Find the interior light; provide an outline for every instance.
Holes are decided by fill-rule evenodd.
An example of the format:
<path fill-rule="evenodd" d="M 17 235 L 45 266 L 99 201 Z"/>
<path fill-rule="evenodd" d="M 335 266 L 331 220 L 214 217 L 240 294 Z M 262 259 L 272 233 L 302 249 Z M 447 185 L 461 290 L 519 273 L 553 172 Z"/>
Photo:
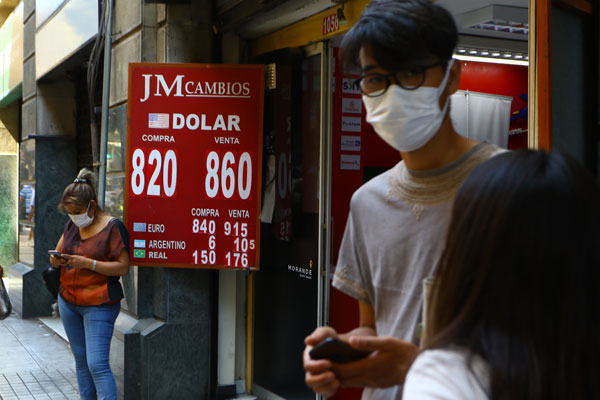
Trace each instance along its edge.
<path fill-rule="evenodd" d="M 519 54 L 515 54 L 513 58 L 516 59 L 523 59 L 523 55 L 518 53 Z"/>
<path fill-rule="evenodd" d="M 502 58 L 484 57 L 463 55 L 455 54 L 453 58 L 463 61 L 488 62 L 487 63 L 503 64 L 516 65 L 528 66 L 529 65 L 528 61 L 522 60 L 517 60 Z"/>
<path fill-rule="evenodd" d="M 493 56 L 491 57 L 498 57 L 500 56 L 500 52 L 494 51 L 493 51 L 491 55 Z"/>
<path fill-rule="evenodd" d="M 489 56 L 490 54 L 491 53 L 487 50 L 482 50 L 480 53 L 481 56 Z"/>
<path fill-rule="evenodd" d="M 337 10 L 337 16 L 338 22 L 340 26 L 346 25 L 348 22 L 345 16 L 343 11 L 343 7 Z"/>
<path fill-rule="evenodd" d="M 507 52 L 503 54 L 503 57 L 506 58 L 512 58 L 512 54 L 509 52 Z"/>
<path fill-rule="evenodd" d="M 345 0 L 342 0 L 341 3 L 341 7 L 338 9 L 336 14 L 337 14 L 338 23 L 340 26 L 347 25 L 348 23 L 343 11 L 344 10 L 344 6 Z"/>
<path fill-rule="evenodd" d="M 470 51 L 469 49 L 469 54 L 474 55 L 478 54 L 478 51 L 475 49 L 471 49 Z"/>
<path fill-rule="evenodd" d="M 462 54 L 466 53 L 466 49 L 464 48 L 457 48 L 457 52 L 460 54 Z"/>
<path fill-rule="evenodd" d="M 529 60 L 529 56 L 527 56 L 529 55 L 525 56 L 525 60 L 529 61 L 527 60 Z"/>

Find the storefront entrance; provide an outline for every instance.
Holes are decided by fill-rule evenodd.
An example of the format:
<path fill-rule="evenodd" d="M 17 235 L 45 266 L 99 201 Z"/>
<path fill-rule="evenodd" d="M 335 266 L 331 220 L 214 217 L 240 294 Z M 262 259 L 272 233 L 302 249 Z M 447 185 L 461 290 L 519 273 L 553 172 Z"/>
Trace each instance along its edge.
<path fill-rule="evenodd" d="M 254 362 L 253 392 L 261 398 L 312 399 L 316 396 L 305 385 L 301 358 L 305 337 L 319 325 L 328 324 L 329 294 L 330 246 L 330 168 L 331 160 L 330 125 L 331 51 L 328 43 L 321 42 L 302 49 L 284 50 L 261 58 L 261 62 L 276 64 L 276 88 L 266 91 L 265 116 L 265 171 L 269 171 L 265 183 L 262 235 L 261 271 L 255 275 Z"/>

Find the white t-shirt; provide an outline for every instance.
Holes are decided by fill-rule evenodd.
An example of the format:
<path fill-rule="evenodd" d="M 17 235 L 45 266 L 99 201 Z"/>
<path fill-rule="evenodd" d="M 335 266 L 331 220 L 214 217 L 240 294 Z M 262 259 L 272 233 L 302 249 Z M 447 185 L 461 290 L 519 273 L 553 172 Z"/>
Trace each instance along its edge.
<path fill-rule="evenodd" d="M 430 350 L 422 352 L 413 363 L 406 377 L 403 394 L 403 400 L 484 400 L 489 399 L 489 372 L 486 362 L 477 355 L 472 355 L 466 350 L 455 347 L 454 348 Z"/>
<path fill-rule="evenodd" d="M 373 306 L 377 334 L 381 336 L 391 336 L 416 343 L 415 334 L 422 307 L 422 281 L 434 271 L 444 246 L 453 200 L 459 187 L 471 171 L 482 162 L 503 151 L 499 147 L 482 142 L 450 164 L 439 169 L 424 171 L 409 171 L 402 160 L 393 168 L 369 181 L 356 191 L 352 197 L 349 215 L 341 246 L 333 282 L 333 286 L 360 301 Z M 376 389 L 366 388 L 363 393 L 363 400 L 392 400 L 401 398 L 402 387 L 398 385 L 387 389 Z"/>

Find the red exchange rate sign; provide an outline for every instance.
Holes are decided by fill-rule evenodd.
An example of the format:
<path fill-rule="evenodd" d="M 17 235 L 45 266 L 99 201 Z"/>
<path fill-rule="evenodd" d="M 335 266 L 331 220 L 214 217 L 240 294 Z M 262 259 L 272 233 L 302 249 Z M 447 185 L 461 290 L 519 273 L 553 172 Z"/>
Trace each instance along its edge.
<path fill-rule="evenodd" d="M 130 235 L 131 260 L 133 265 L 200 268 L 245 268 L 258 269 L 259 263 L 263 107 L 264 85 L 264 67 L 259 65 L 191 64 L 141 64 L 129 65 L 128 120 L 125 219 Z"/>

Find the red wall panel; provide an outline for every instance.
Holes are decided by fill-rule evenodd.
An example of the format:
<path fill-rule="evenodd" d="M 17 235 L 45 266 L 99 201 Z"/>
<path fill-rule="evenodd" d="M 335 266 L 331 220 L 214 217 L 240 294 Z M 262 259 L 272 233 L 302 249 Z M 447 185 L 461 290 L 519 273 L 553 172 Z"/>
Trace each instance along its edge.
<path fill-rule="evenodd" d="M 468 61 L 460 61 L 462 68 L 461 78 L 458 89 L 513 97 L 511 110 L 511 114 L 527 108 L 527 100 L 520 98 L 523 95 L 527 96 L 528 86 L 528 66 L 500 64 Z M 515 132 L 520 129 L 522 133 L 512 134 L 509 137 L 509 148 L 513 149 L 527 147 L 527 122 L 526 118 L 511 122 L 510 128 L 511 132 Z M 526 117 L 526 110 L 524 114 Z"/>

